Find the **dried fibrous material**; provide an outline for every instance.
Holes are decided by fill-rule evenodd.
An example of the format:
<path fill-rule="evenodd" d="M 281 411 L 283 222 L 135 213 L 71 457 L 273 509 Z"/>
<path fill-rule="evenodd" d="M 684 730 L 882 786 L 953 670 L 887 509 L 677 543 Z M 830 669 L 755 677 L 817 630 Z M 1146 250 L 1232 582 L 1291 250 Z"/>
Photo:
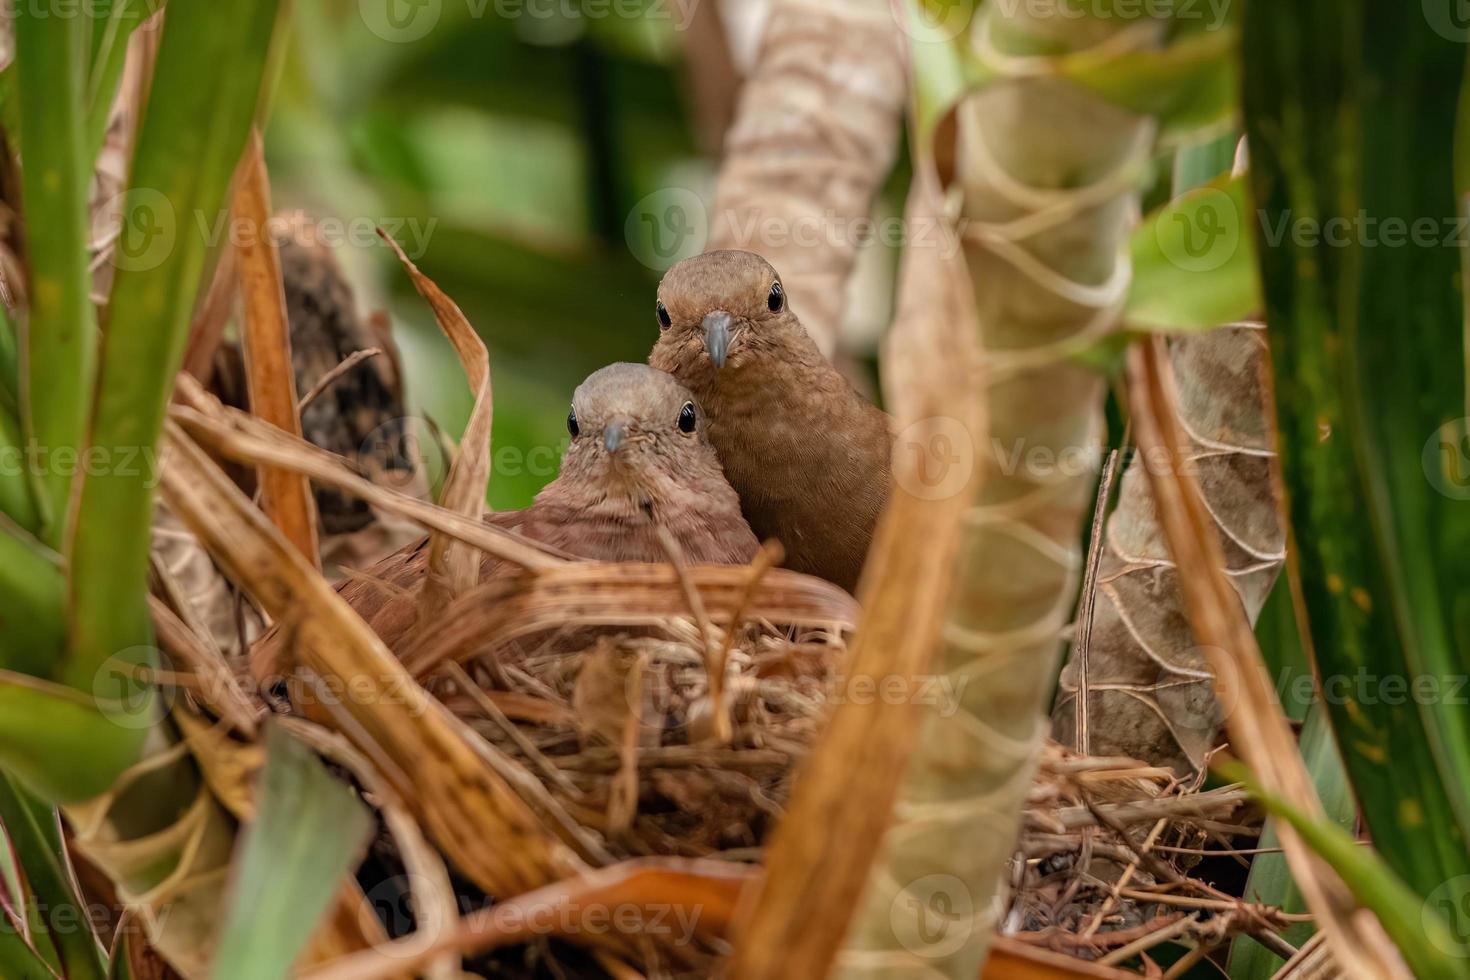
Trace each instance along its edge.
<path fill-rule="evenodd" d="M 1300 917 L 1232 896 L 1191 875 L 1202 856 L 1233 854 L 1237 841 L 1257 836 L 1262 818 L 1241 788 L 1228 786 L 1200 792 L 1198 780 L 1180 781 L 1171 770 L 1130 759 L 1080 756 L 1050 742 L 1027 800 L 1021 838 L 1011 874 L 1011 894 L 1001 921 L 1004 933 L 1021 942 L 1106 964 L 1116 964 L 1166 941 L 1185 939 L 1210 949 L 1243 932 L 1266 939 Z M 1274 944 L 1290 955 L 1290 947 Z"/>
<path fill-rule="evenodd" d="M 1117 508 L 1107 521 L 1088 644 L 1079 644 L 1063 673 L 1053 717 L 1053 734 L 1060 742 L 1097 755 L 1126 755 L 1171 767 L 1184 775 L 1198 770 L 1215 742 L 1223 714 L 1209 660 L 1188 626 L 1177 565 L 1167 546 L 1152 499 L 1145 467 L 1172 464 L 1137 454 L 1123 477 Z M 1285 529 L 1273 492 L 1275 453 L 1266 397 L 1269 366 L 1264 327 L 1256 323 L 1237 323 L 1171 342 L 1169 355 L 1180 393 L 1180 421 L 1188 440 L 1186 456 L 1177 462 L 1195 472 L 1227 564 L 1225 569 L 1250 623 L 1255 621 L 1285 560 Z M 1235 686 L 1227 677 L 1222 687 L 1228 694 Z"/>

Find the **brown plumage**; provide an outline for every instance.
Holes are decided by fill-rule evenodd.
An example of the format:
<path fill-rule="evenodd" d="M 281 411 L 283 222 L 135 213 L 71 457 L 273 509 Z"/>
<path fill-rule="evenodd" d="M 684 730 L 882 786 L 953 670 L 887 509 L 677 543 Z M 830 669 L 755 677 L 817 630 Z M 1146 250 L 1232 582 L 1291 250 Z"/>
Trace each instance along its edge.
<path fill-rule="evenodd" d="M 889 495 L 891 436 L 888 416 L 865 399 L 821 353 L 789 306 L 775 270 L 756 254 L 739 251 L 716 251 L 685 260 L 667 272 L 659 287 L 657 313 L 661 332 L 649 363 L 676 376 L 708 411 L 710 438 L 753 530 L 763 538 L 775 537 L 784 545 L 789 568 L 820 576 L 851 591 L 855 590 L 878 517 Z"/>
<path fill-rule="evenodd" d="M 573 434 L 559 473 L 524 510 L 488 515 L 486 520 L 578 557 L 608 561 L 655 562 L 668 560 L 655 531 L 660 526 L 670 531 L 689 563 L 747 563 L 757 554 L 758 542 L 742 515 L 738 498 L 722 474 L 716 453 L 707 439 L 706 424 L 691 394 L 669 375 L 643 364 L 613 364 L 590 375 L 576 391 L 567 425 Z M 414 623 L 419 587 L 427 570 L 427 539 L 394 554 L 343 587 L 342 594 L 393 650 Z M 512 571 L 486 557 L 481 580 Z"/>

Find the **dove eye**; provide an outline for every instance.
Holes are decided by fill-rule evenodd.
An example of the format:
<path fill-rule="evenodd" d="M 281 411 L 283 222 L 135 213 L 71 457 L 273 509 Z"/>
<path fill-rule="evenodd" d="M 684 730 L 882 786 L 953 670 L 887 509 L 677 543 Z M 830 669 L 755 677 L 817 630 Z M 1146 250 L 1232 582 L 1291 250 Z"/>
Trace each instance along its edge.
<path fill-rule="evenodd" d="M 678 426 L 681 431 L 685 433 L 692 433 L 696 430 L 697 420 L 696 411 L 692 402 L 687 402 L 682 406 L 678 421 Z"/>
<path fill-rule="evenodd" d="M 779 312 L 783 309 L 785 304 L 784 292 L 779 280 L 771 286 L 767 301 L 769 310 L 773 313 Z"/>
<path fill-rule="evenodd" d="M 567 428 L 570 435 L 575 438 L 580 434 L 580 429 L 574 407 L 569 412 L 566 421 Z"/>
<path fill-rule="evenodd" d="M 671 317 L 663 303 L 660 301 L 656 303 L 656 314 L 661 330 L 668 329 L 671 325 Z"/>

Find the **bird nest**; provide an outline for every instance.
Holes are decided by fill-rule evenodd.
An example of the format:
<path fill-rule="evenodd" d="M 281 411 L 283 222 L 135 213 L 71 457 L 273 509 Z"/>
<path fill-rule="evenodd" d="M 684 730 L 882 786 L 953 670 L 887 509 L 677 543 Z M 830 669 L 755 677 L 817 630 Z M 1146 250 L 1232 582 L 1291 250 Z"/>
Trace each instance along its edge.
<path fill-rule="evenodd" d="M 793 637 L 766 624 L 747 627 L 729 649 L 729 687 L 712 693 L 705 658 L 691 624 L 669 623 L 674 638 L 620 635 L 597 637 L 584 648 L 553 638 L 507 661 L 476 661 L 464 669 L 453 667 L 431 686 L 449 708 L 496 748 L 542 781 L 561 825 L 575 825 L 592 835 L 613 858 L 660 855 L 759 860 L 759 847 L 781 812 L 794 769 L 819 731 L 828 687 L 844 649 L 841 633 L 815 630 Z M 717 712 L 729 714 L 729 739 L 716 738 Z"/>
<path fill-rule="evenodd" d="M 748 626 L 731 642 L 727 697 L 731 728 L 728 742 L 715 739 L 716 697 L 711 694 L 701 633 L 690 621 L 668 620 L 662 637 L 620 635 L 591 638 L 583 647 L 554 636 L 512 658 L 449 667 L 429 686 L 455 714 L 540 784 L 552 824 L 580 833 L 583 845 L 609 862 L 644 856 L 685 856 L 759 864 L 768 835 L 781 817 L 797 767 L 820 733 L 830 694 L 840 684 L 846 644 L 840 631 L 812 631 L 796 636 L 765 623 Z M 1001 930 L 1012 942 L 1107 965 L 1139 962 L 1153 948 L 1188 939 L 1202 954 L 1242 932 L 1254 935 L 1289 958 L 1277 934 L 1299 918 L 1244 900 L 1211 880 L 1232 877 L 1220 864 L 1248 865 L 1240 850 L 1260 833 L 1260 815 L 1238 786 L 1203 789 L 1200 781 L 1134 760 L 1083 756 L 1049 742 L 1023 816 Z"/>

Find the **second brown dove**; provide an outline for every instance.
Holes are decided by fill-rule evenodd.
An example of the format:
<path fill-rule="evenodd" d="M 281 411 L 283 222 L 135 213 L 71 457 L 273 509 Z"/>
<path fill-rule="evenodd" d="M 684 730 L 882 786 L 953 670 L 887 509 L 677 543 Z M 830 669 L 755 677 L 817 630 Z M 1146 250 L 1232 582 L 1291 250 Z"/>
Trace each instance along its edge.
<path fill-rule="evenodd" d="M 706 409 L 711 440 L 753 530 L 762 538 L 775 537 L 785 547 L 787 566 L 855 591 L 877 520 L 890 492 L 890 417 L 871 403 L 824 357 L 791 308 L 776 271 L 758 255 L 741 251 L 714 251 L 685 260 L 668 271 L 659 286 L 656 312 L 660 333 L 649 363 L 677 377 Z"/>
<path fill-rule="evenodd" d="M 707 423 L 690 393 L 671 376 L 646 365 L 620 363 L 598 370 L 576 388 L 567 422 L 570 439 L 558 476 L 539 493 L 527 509 L 489 514 L 485 520 L 576 557 L 617 562 L 660 562 L 668 560 L 657 529 L 668 530 L 689 563 L 748 563 L 760 546 L 741 512 L 738 497 L 725 479 L 707 435 Z M 395 653 L 417 618 L 418 588 L 427 573 L 428 548 L 427 538 L 385 559 L 342 586 L 341 593 Z M 481 572 L 482 581 L 508 569 L 487 556 Z M 260 651 L 273 661 L 275 651 Z"/>

